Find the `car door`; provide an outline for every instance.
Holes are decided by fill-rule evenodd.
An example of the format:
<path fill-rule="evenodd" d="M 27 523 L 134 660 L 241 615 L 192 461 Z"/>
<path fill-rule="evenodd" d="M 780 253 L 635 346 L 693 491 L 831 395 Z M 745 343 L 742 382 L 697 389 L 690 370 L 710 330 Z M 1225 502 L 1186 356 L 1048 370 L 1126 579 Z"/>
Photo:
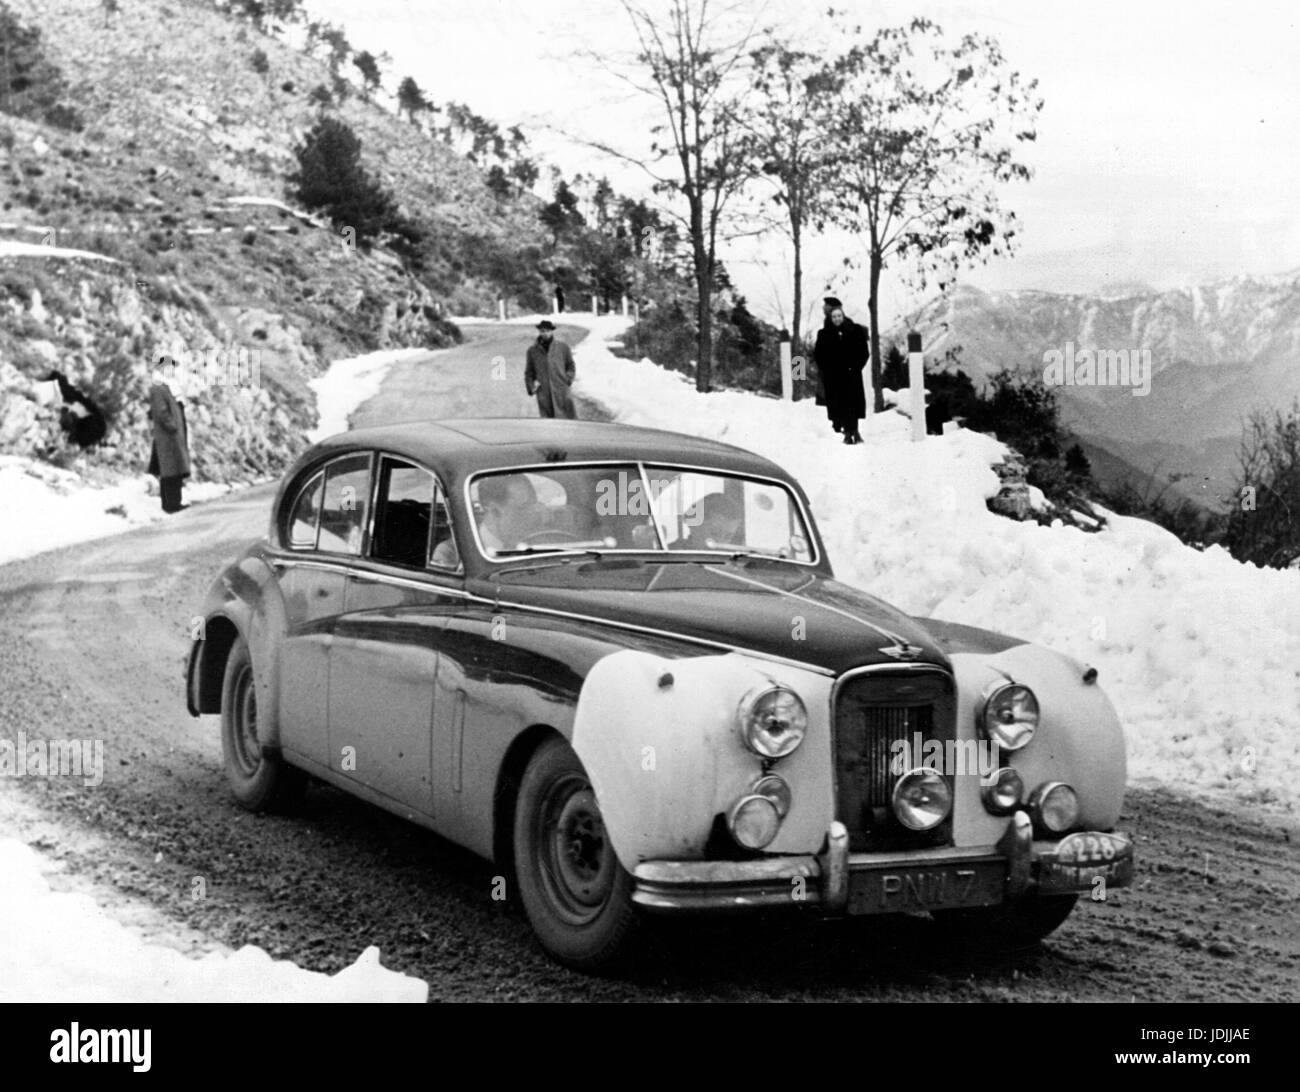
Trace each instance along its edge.
<path fill-rule="evenodd" d="M 291 506 L 284 539 L 287 549 L 272 560 L 286 612 L 286 625 L 280 648 L 279 718 L 282 747 L 323 765 L 337 767 L 330 751 L 328 729 L 328 660 L 336 622 L 344 608 L 348 562 L 352 549 L 359 549 L 360 537 L 347 529 L 363 519 L 368 486 L 370 455 L 352 454 L 332 461 L 307 477 Z"/>
<path fill-rule="evenodd" d="M 333 754 L 352 759 L 336 767 L 347 776 L 412 812 L 431 817 L 436 813 L 434 782 L 437 769 L 447 770 L 446 755 L 434 745 L 435 690 L 438 670 L 438 635 L 456 597 L 458 559 L 439 576 L 431 567 L 431 558 L 447 528 L 446 506 L 437 477 L 425 468 L 398 456 L 380 455 L 377 470 L 372 523 L 362 555 L 348 574 L 343 613 L 337 621 L 330 657 L 329 718 Z"/>

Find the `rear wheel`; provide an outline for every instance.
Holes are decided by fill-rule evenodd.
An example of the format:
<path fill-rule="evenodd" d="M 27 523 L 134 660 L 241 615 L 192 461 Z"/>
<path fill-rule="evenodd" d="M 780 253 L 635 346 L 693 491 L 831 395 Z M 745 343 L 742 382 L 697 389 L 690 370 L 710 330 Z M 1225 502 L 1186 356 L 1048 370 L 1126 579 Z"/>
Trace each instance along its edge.
<path fill-rule="evenodd" d="M 254 672 L 249 648 L 243 637 L 237 637 L 227 659 L 223 683 L 221 709 L 221 733 L 226 776 L 234 797 L 241 806 L 253 812 L 290 810 L 302 797 L 307 778 L 303 772 L 284 763 L 282 759 L 262 753 Z"/>
<path fill-rule="evenodd" d="M 547 951 L 565 964 L 587 972 L 609 969 L 624 961 L 636 938 L 641 916 L 631 900 L 633 878 L 621 865 L 607 836 L 595 794 L 581 762 L 566 741 L 556 738 L 544 743 L 533 756 L 521 782 L 514 822 L 514 860 L 521 898 L 532 928 Z"/>

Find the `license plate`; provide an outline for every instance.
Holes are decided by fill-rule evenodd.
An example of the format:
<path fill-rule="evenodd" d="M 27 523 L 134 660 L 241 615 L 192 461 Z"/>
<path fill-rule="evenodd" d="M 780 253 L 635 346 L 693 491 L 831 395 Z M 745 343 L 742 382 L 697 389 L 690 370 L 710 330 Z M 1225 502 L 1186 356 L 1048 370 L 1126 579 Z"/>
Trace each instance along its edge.
<path fill-rule="evenodd" d="M 1006 882 L 1006 864 L 1000 861 L 979 861 L 940 866 L 915 866 L 851 872 L 848 912 L 852 914 L 896 913 L 994 905 L 1002 901 Z"/>
<path fill-rule="evenodd" d="M 1082 832 L 1067 836 L 1058 845 L 1055 858 L 1044 858 L 1040 864 L 1039 889 L 1054 891 L 1091 890 L 1099 879 L 1109 886 L 1122 886 L 1131 882 L 1133 871 L 1132 846 L 1128 839 L 1120 835 L 1096 832 Z"/>

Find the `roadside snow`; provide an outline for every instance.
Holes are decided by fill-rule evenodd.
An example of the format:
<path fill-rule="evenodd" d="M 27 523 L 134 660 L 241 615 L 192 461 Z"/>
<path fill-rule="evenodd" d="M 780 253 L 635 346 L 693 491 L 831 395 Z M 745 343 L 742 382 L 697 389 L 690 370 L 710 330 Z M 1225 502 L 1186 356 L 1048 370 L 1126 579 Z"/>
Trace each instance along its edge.
<path fill-rule="evenodd" d="M 11 838 L 0 842 L 0 1002 L 289 1002 L 426 1002 L 429 988 L 422 980 L 382 968 L 377 947 L 367 948 L 350 967 L 332 976 L 302 969 L 290 961 L 276 960 L 256 945 L 192 959 L 173 949 L 143 941 L 96 906 L 89 896 L 52 891 L 42 872 L 42 858 L 28 846 Z"/>
<path fill-rule="evenodd" d="M 76 258 L 98 260 L 117 264 L 117 259 L 99 253 L 82 250 L 26 243 L 14 240 L 0 240 L 0 258 L 9 257 Z"/>
<path fill-rule="evenodd" d="M 148 492 L 153 480 L 144 476 L 103 488 L 88 486 L 79 475 L 26 457 L 0 456 L 0 496 L 5 497 L 5 518 L 0 523 L 0 564 L 71 544 L 97 539 L 168 518 L 162 511 L 158 494 Z M 228 486 L 215 483 L 201 483 L 184 487 L 185 503 L 209 500 L 228 491 Z"/>
<path fill-rule="evenodd" d="M 429 355 L 430 349 L 399 349 L 381 351 L 334 362 L 323 376 L 308 383 L 316 395 L 318 411 L 318 426 L 306 434 L 312 443 L 348 429 L 349 417 L 359 406 L 377 394 L 390 368 L 399 361 Z"/>
<path fill-rule="evenodd" d="M 1012 521 L 989 512 L 985 504 L 1001 484 L 991 468 L 1007 450 L 994 439 L 961 429 L 913 444 L 908 418 L 893 410 L 864 420 L 860 447 L 840 444 L 820 407 L 744 393 L 698 394 L 689 378 L 650 363 L 615 358 L 605 342 L 622 336 L 627 319 L 566 314 L 565 320 L 593 331 L 575 350 L 577 390 L 607 407 L 618 421 L 706 436 L 759 452 L 793 472 L 809 493 L 836 575 L 914 614 L 989 628 L 1043 644 L 1095 666 L 1127 729 L 1130 781 L 1156 782 L 1201 794 L 1210 791 L 1294 811 L 1300 796 L 1300 570 L 1269 570 L 1239 563 L 1220 547 L 1197 552 L 1151 522 L 1115 516 L 1100 533 Z"/>

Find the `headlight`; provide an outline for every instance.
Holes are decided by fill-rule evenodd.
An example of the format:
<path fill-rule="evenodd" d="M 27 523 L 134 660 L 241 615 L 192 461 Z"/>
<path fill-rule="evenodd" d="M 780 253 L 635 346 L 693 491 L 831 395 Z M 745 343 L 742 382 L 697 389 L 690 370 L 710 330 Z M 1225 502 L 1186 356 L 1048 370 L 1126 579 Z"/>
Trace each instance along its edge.
<path fill-rule="evenodd" d="M 764 848 L 776 837 L 781 820 L 775 803 L 766 796 L 749 795 L 741 798 L 734 806 L 729 816 L 729 828 L 732 836 L 739 845 L 747 849 L 756 850 Z"/>
<path fill-rule="evenodd" d="M 1078 818 L 1078 798 L 1073 788 L 1061 782 L 1047 782 L 1035 789 L 1030 798 L 1030 811 L 1035 824 L 1044 832 L 1054 834 L 1063 834 L 1076 825 Z"/>
<path fill-rule="evenodd" d="M 1017 684 L 1006 684 L 998 687 L 986 698 L 980 718 L 980 726 L 985 735 L 999 745 L 1004 751 L 1013 752 L 1026 746 L 1033 737 L 1039 722 L 1039 706 L 1033 693 L 1028 687 Z"/>
<path fill-rule="evenodd" d="M 997 770 L 989 781 L 981 786 L 981 798 L 986 810 L 993 814 L 1001 815 L 1010 814 L 1019 804 L 1024 792 L 1023 782 L 1017 771 L 1009 767 L 1004 767 Z"/>
<path fill-rule="evenodd" d="M 777 810 L 779 818 L 783 820 L 788 813 L 792 802 L 792 795 L 789 785 L 780 777 L 773 774 L 768 774 L 758 779 L 751 789 L 752 793 L 766 798 L 772 801 Z"/>
<path fill-rule="evenodd" d="M 797 694 L 782 686 L 752 689 L 742 700 L 738 710 L 738 724 L 742 741 L 749 750 L 763 758 L 776 759 L 791 754 L 804 739 L 807 726 L 806 708 Z"/>
<path fill-rule="evenodd" d="M 917 768 L 902 775 L 896 783 L 893 793 L 893 810 L 899 821 L 911 830 L 922 831 L 931 829 L 943 821 L 951 811 L 952 799 L 950 787 L 942 776 L 934 770 Z"/>

